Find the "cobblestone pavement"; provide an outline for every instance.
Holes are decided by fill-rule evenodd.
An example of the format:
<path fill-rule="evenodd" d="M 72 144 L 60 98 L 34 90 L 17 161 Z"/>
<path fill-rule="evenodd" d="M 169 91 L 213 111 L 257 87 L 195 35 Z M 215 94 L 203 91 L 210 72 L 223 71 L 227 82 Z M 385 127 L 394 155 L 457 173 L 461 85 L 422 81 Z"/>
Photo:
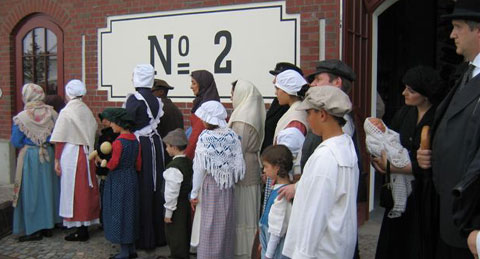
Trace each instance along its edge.
<path fill-rule="evenodd" d="M 103 231 L 96 226 L 90 227 L 90 239 L 86 242 L 70 242 L 64 241 L 64 237 L 73 230 L 63 229 L 54 229 L 52 238 L 44 238 L 38 241 L 25 242 L 21 243 L 17 241 L 18 236 L 10 235 L 0 240 L 0 259 L 7 259 L 18 258 L 22 259 L 43 258 L 93 258 L 95 259 L 106 258 L 119 252 L 119 246 L 108 242 L 104 237 Z M 359 243 L 360 255 L 362 259 L 374 259 L 378 235 L 383 214 L 383 209 L 379 208 L 372 212 L 370 216 L 370 220 L 359 228 Z M 169 253 L 168 247 L 161 247 L 151 251 L 138 250 L 139 258 L 154 259 L 160 256 L 167 256 Z M 11 186 L 3 188 L 0 185 L 0 199 L 11 199 L 11 195 L 6 194 L 5 189 L 10 189 L 6 192 L 11 192 Z"/>

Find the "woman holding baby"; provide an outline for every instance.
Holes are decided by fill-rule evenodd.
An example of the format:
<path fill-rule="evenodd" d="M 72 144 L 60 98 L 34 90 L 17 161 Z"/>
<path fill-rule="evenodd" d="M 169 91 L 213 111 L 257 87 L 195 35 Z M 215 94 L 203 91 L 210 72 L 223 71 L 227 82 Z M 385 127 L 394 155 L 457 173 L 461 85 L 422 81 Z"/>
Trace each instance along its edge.
<path fill-rule="evenodd" d="M 385 173 L 388 164 L 392 175 L 404 175 L 405 184 L 404 193 L 406 203 L 401 213 L 391 214 L 391 208 L 386 208 L 378 241 L 376 259 L 387 258 L 434 258 L 437 235 L 435 231 L 437 222 L 437 199 L 432 180 L 431 170 L 424 170 L 418 167 L 416 152 L 420 146 L 422 127 L 432 125 L 435 109 L 444 96 L 444 89 L 443 84 L 437 72 L 430 67 L 418 66 L 407 71 L 402 80 L 405 86 L 403 94 L 406 105 L 397 112 L 388 128 L 378 132 L 378 136 L 388 135 L 381 132 L 391 133 L 399 135 L 400 148 L 392 150 L 392 146 L 396 147 L 392 137 L 377 138 L 387 142 L 384 146 L 391 146 L 384 149 L 379 156 L 374 157 L 372 162 L 377 171 Z M 392 152 L 396 150 L 398 156 L 404 149 L 407 155 L 404 163 L 397 167 L 393 160 L 394 155 L 387 155 L 387 151 Z M 382 125 L 371 120 L 372 125 L 381 129 Z M 370 122 L 365 121 L 366 130 Z"/>

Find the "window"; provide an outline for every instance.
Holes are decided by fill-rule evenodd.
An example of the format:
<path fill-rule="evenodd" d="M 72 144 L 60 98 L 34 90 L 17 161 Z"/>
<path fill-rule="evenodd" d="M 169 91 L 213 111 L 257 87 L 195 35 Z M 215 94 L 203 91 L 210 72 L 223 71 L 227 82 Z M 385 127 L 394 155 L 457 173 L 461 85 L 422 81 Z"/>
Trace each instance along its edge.
<path fill-rule="evenodd" d="M 57 95 L 64 96 L 63 83 L 63 32 L 53 19 L 43 14 L 36 14 L 29 17 L 20 23 L 15 31 L 16 81 L 16 106 L 18 111 L 23 110 L 23 103 L 21 97 L 21 89 L 24 84 L 29 83 L 33 83 L 41 85 L 47 95 Z"/>

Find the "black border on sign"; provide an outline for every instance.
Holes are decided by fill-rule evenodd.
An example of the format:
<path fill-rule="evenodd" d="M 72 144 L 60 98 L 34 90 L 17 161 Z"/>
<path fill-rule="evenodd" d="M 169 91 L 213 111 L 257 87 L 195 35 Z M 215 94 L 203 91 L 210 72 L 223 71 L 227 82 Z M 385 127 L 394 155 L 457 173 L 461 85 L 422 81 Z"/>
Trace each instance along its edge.
<path fill-rule="evenodd" d="M 297 65 L 297 22 L 298 22 L 296 18 L 283 19 L 283 5 L 274 5 L 270 6 L 249 7 L 234 9 L 215 10 L 207 11 L 196 11 L 184 13 L 175 14 L 171 14 L 157 15 L 145 17 L 134 17 L 130 18 L 114 19 L 110 20 L 110 24 L 109 31 L 101 32 L 100 43 L 102 43 L 103 38 L 103 34 L 108 34 L 112 33 L 113 22 L 118 22 L 123 21 L 145 19 L 164 17 L 180 16 L 200 14 L 209 13 L 230 12 L 235 11 L 241 11 L 259 9 L 280 8 L 280 22 L 289 21 L 294 21 L 295 25 L 294 50 L 294 64 Z M 126 96 L 114 95 L 112 90 L 113 86 L 111 85 L 103 85 L 103 55 L 102 50 L 103 44 L 100 44 L 100 65 L 102 69 L 101 78 L 101 88 L 110 88 L 109 94 L 111 98 L 126 98 Z M 186 99 L 194 98 L 194 96 L 169 96 L 169 98 L 173 98 Z M 220 96 L 220 98 L 230 98 L 230 96 Z M 264 97 L 264 99 L 272 99 L 275 97 Z"/>

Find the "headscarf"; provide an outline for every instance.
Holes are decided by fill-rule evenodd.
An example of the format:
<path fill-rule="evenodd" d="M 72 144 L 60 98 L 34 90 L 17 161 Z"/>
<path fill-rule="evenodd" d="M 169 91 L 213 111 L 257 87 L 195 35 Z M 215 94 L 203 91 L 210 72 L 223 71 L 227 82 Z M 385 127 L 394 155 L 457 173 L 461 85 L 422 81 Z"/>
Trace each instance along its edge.
<path fill-rule="evenodd" d="M 196 110 L 195 115 L 203 121 L 208 123 L 208 124 L 220 126 L 218 127 L 223 128 L 227 125 L 225 120 L 227 117 L 227 113 L 224 107 L 220 102 L 216 101 L 209 101 L 205 102 Z"/>
<path fill-rule="evenodd" d="M 14 117 L 13 121 L 19 128 L 31 141 L 40 146 L 46 142 L 47 137 L 51 135 L 53 129 L 57 118 L 57 114 L 52 107 L 47 105 L 43 102 L 45 97 L 43 89 L 38 85 L 31 83 L 23 85 L 22 92 L 22 99 L 25 104 L 24 110 Z"/>
<path fill-rule="evenodd" d="M 275 86 L 281 89 L 290 95 L 297 96 L 297 93 L 301 90 L 304 85 L 308 84 L 308 83 L 303 77 L 303 76 L 296 71 L 294 70 L 286 70 L 277 75 L 276 80 Z"/>
<path fill-rule="evenodd" d="M 193 101 L 193 106 L 191 112 L 193 113 L 205 102 L 213 100 L 220 101 L 220 99 L 216 85 L 213 75 L 209 72 L 205 70 L 199 70 L 191 72 L 191 77 L 198 83 L 199 87 L 199 91 L 197 95 Z"/>
<path fill-rule="evenodd" d="M 235 86 L 233 93 L 232 100 L 233 110 L 228 124 L 229 128 L 235 121 L 243 122 L 252 126 L 256 130 L 261 142 L 263 142 L 265 130 L 265 123 L 266 113 L 264 101 L 262 96 L 258 90 L 251 82 L 244 80 L 238 80 Z"/>
<path fill-rule="evenodd" d="M 72 79 L 74 80 L 70 80 L 65 87 L 65 91 L 68 97 L 69 95 L 70 99 L 72 99 L 76 97 L 81 97 L 85 95 L 87 91 L 86 90 L 85 84 L 81 81 L 76 79 Z"/>
<path fill-rule="evenodd" d="M 430 67 L 426 66 L 418 66 L 408 70 L 405 74 L 402 80 L 405 85 L 407 85 L 415 91 L 424 96 L 428 98 L 431 103 L 435 105 L 439 103 L 443 98 L 445 94 L 445 89 L 444 84 L 441 79 L 437 71 Z"/>
<path fill-rule="evenodd" d="M 135 88 L 152 88 L 154 81 L 154 74 L 155 72 L 153 66 L 149 64 L 138 64 L 135 68 L 133 74 L 133 84 Z"/>

